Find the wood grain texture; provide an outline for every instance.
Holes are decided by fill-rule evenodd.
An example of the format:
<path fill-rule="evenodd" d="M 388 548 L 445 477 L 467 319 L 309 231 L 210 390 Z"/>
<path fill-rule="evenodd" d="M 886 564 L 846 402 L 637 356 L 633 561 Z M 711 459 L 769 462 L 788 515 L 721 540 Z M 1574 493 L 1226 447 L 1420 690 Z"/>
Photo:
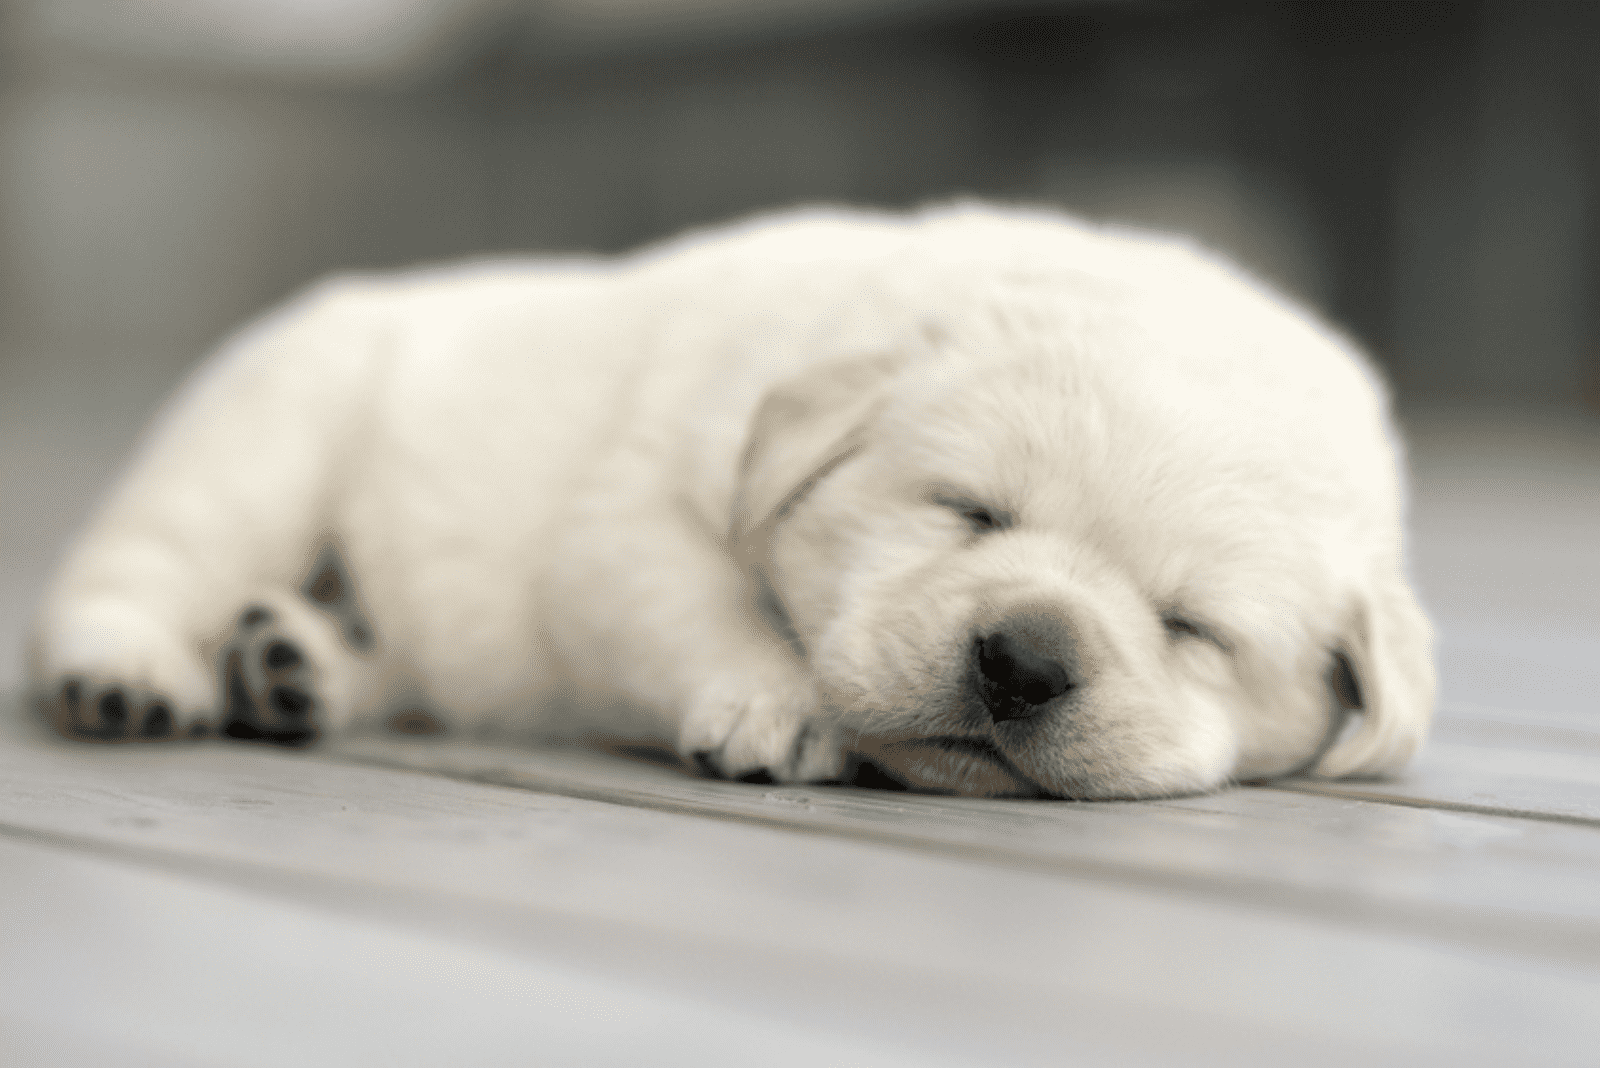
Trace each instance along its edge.
<path fill-rule="evenodd" d="M 102 1026 L 214 1064 L 249 1063 L 259 1004 L 293 1006 L 315 1026 L 263 1048 L 311 1055 L 317 1035 L 352 1063 L 439 1063 L 440 1044 L 413 1037 L 426 1017 L 479 1052 L 473 1063 L 506 1063 L 546 1037 L 549 1004 L 569 1005 L 572 1042 L 587 1034 L 614 1064 L 625 1054 L 659 1063 L 748 1064 L 751 1048 L 793 1051 L 769 1063 L 1051 1064 L 1067 1051 L 1096 1063 L 1422 1063 L 1589 1063 L 1600 1032 L 1600 835 L 1590 827 L 1254 789 L 1148 804 L 1001 802 L 711 782 L 604 755 L 371 739 L 305 755 L 230 744 L 91 748 L 12 729 L 0 747 L 0 942 L 0 1002 L 38 1028 L 65 1028 L 84 1000 L 102 1006 Z M 137 1021 L 161 999 L 208 1007 L 208 1030 L 229 1040 L 183 1047 L 187 1028 Z M 529 1000 L 518 1023 L 500 995 L 462 1006 L 484 974 Z M 680 1061 L 643 1051 L 686 1050 L 691 1033 L 709 1037 Z M 350 1020 L 390 1020 L 404 1020 L 362 1037 Z M 635 1021 L 617 1043 L 597 1020 Z"/>

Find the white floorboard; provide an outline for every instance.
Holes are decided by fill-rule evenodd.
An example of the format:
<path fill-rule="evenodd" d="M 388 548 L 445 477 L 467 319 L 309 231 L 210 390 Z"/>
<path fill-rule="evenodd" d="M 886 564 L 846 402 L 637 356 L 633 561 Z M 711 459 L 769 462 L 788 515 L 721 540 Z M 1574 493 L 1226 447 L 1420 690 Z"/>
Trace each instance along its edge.
<path fill-rule="evenodd" d="M 559 1004 L 576 1046 L 552 1045 L 552 1063 L 603 1063 L 678 1043 L 721 1013 L 744 1038 L 693 1053 L 698 1063 L 740 1063 L 771 1042 L 823 1063 L 1053 1064 L 1062 1051 L 1129 1064 L 1290 1058 L 1297 1065 L 1449 1055 L 1453 1063 L 1586 1063 L 1600 1035 L 1600 836 L 1592 828 L 1245 789 L 1172 803 L 1110 805 L 965 801 L 852 791 L 774 789 L 687 779 L 662 769 L 580 754 L 450 748 L 456 772 L 557 790 L 519 789 L 239 746 L 87 747 L 47 742 L 0 747 L 5 1005 L 25 1006 L 34 1031 L 54 1020 L 67 1034 L 86 1001 L 102 1012 L 95 1025 L 220 1063 L 215 1028 L 241 1041 L 287 1011 L 312 1023 L 243 1048 L 282 1064 L 332 1048 L 339 1063 L 394 1063 L 394 1048 L 438 1052 L 390 1025 L 391 1010 L 483 1046 L 479 1064 L 547 1033 L 540 1012 Z M 467 977 L 526 992 L 525 1008 L 471 994 L 475 1007 L 506 1017 L 494 1028 L 457 1006 Z M 155 1010 L 168 1001 L 200 1007 L 204 1028 Z M 620 1039 L 599 1023 L 614 1012 L 635 1022 Z"/>

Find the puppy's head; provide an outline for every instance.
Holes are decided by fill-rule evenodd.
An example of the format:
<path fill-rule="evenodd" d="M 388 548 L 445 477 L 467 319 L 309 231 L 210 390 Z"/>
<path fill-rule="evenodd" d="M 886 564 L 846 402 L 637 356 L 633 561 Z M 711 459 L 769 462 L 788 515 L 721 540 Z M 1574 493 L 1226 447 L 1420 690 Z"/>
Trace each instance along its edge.
<path fill-rule="evenodd" d="M 1269 301 L 1244 328 L 1203 308 L 1197 329 L 1167 327 L 1137 300 L 1087 305 L 1012 289 L 941 315 L 937 338 L 821 365 L 769 394 L 754 421 L 735 510 L 732 543 L 815 672 L 827 705 L 859 753 L 915 788 L 994 796 L 1143 797 L 1204 790 L 1221 783 L 1306 772 L 1329 776 L 1381 775 L 1403 764 L 1425 735 L 1432 696 L 1430 633 L 1400 570 L 1400 488 L 1377 391 L 1340 342 Z"/>

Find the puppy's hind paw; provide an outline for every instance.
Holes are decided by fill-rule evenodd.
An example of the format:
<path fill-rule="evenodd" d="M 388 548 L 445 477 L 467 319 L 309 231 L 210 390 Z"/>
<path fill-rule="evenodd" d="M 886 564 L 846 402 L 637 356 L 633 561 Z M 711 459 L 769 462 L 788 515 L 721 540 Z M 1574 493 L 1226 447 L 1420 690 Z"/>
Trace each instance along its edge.
<path fill-rule="evenodd" d="M 234 633 L 219 655 L 220 685 L 224 709 L 221 733 L 233 739 L 260 741 L 291 747 L 306 746 L 317 739 L 319 703 L 313 684 L 315 670 L 300 641 L 287 632 L 279 615 L 264 605 L 250 605 L 240 616 Z"/>
<path fill-rule="evenodd" d="M 45 618 L 36 637 L 30 669 L 40 710 L 59 733 L 75 740 L 105 743 L 156 742 L 203 736 L 209 732 L 210 686 L 201 659 L 169 627 L 139 607 L 112 600 L 61 604 Z"/>
<path fill-rule="evenodd" d="M 105 742 L 142 742 L 165 741 L 181 737 L 201 737 L 208 733 L 208 724 L 202 719 L 195 719 L 185 727 L 181 725 L 170 700 L 141 688 L 119 683 L 92 683 L 76 677 L 69 677 L 61 682 L 46 711 L 53 723 L 61 733 L 75 740 Z"/>

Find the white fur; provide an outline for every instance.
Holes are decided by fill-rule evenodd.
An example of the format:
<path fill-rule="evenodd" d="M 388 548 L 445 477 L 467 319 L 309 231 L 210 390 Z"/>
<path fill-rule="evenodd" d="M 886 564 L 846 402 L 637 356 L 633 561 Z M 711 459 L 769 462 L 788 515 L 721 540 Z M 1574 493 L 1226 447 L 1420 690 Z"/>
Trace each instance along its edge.
<path fill-rule="evenodd" d="M 813 210 L 697 235 L 619 261 L 496 263 L 326 282 L 246 330 L 207 363 L 160 419 L 127 475 L 65 561 L 37 619 L 32 671 L 47 700 L 72 678 L 93 694 L 120 684 L 134 703 L 166 699 L 183 727 L 220 715 L 216 660 L 243 606 L 272 604 L 313 661 L 324 731 L 421 706 L 459 730 L 570 737 L 596 731 L 663 738 L 735 775 L 762 766 L 781 780 L 830 778 L 853 749 L 916 785 L 974 793 L 1047 792 L 1081 797 L 1159 795 L 1296 771 L 1372 776 L 1400 768 L 1425 735 L 1432 696 L 1430 633 L 1401 572 L 1401 490 L 1381 395 L 1358 355 L 1341 338 L 1224 263 L 1173 239 L 1098 229 L 1055 214 L 961 205 L 908 217 Z M 973 639 L 1020 607 L 1046 612 L 1071 631 L 1089 681 L 1070 710 L 1020 724 L 975 721 L 970 690 Z M 317 548 L 331 541 L 345 557 L 379 641 L 372 653 L 352 651 L 298 593 Z M 1366 702 L 1359 725 L 1330 747 L 1339 711 L 1328 682 L 1336 650 L 1353 666 Z M 1012 529 L 975 536 L 948 501 L 978 501 L 1014 516 Z M 984 737 L 1011 765 L 917 745 L 918 737 Z M 791 615 L 799 649 L 754 604 L 763 577 Z M 1163 611 L 1196 620 L 1206 637 L 1168 632 Z"/>

